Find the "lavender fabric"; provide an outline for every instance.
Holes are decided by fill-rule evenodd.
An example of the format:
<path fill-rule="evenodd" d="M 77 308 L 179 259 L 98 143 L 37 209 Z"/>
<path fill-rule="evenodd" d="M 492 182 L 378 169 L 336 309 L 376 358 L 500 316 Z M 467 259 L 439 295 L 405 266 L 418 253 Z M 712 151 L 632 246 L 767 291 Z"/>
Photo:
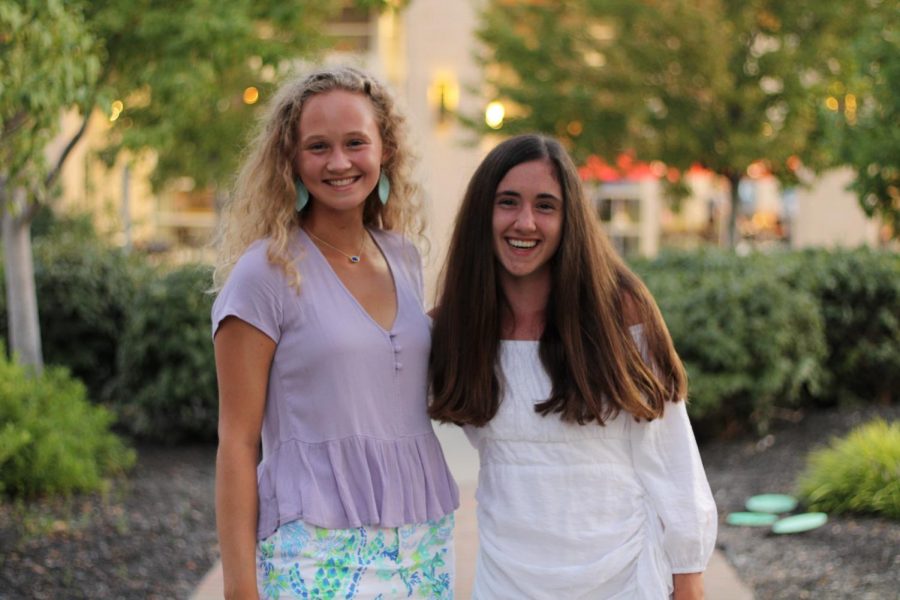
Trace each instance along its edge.
<path fill-rule="evenodd" d="M 258 467 L 259 503 L 258 540 L 273 534 L 280 525 L 299 519 L 327 529 L 372 525 L 395 527 L 441 518 L 458 507 L 458 491 L 426 412 L 427 366 L 430 343 L 430 324 L 424 312 L 420 258 L 414 246 L 398 235 L 372 228 L 370 232 L 387 261 L 393 275 L 397 297 L 397 316 L 389 331 L 378 325 L 352 296 L 307 234 L 299 229 L 290 242 L 302 276 L 300 294 L 290 287 L 281 268 L 267 262 L 267 240 L 255 241 L 241 257 L 214 303 L 212 314 L 213 336 L 224 318 L 233 315 L 258 329 L 277 343 L 270 373 L 262 431 L 262 460 Z"/>

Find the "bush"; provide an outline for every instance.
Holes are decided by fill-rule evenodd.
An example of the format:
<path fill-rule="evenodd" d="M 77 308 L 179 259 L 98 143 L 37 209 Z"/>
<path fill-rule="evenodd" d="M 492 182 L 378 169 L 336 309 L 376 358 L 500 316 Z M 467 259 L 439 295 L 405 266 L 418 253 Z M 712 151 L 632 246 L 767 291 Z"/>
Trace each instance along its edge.
<path fill-rule="evenodd" d="M 900 520 L 900 423 L 896 422 L 889 424 L 880 419 L 857 428 L 843 439 L 834 439 L 829 447 L 812 452 L 807 460 L 807 467 L 798 480 L 799 494 L 805 501 L 810 509 L 834 513 L 852 512 L 857 513 L 873 513 Z"/>
<path fill-rule="evenodd" d="M 819 394 L 825 381 L 822 365 L 826 352 L 822 324 L 817 305 L 810 295 L 795 290 L 771 275 L 768 257 L 756 255 L 745 258 L 719 251 L 704 251 L 693 255 L 677 254 L 663 256 L 659 261 L 636 265 L 660 306 L 689 377 L 692 416 L 696 419 L 699 432 L 721 433 L 724 428 L 766 430 L 778 409 L 797 407 L 807 398 Z"/>
<path fill-rule="evenodd" d="M 0 438 L 0 489 L 10 495 L 30 496 L 43 494 L 91 491 L 101 488 L 105 477 L 121 473 L 134 464 L 135 456 L 109 429 L 114 417 L 107 409 L 89 404 L 85 387 L 61 368 L 49 368 L 39 377 L 28 374 L 24 368 L 6 359 L 4 348 L 0 345 Z"/>
<path fill-rule="evenodd" d="M 114 379 L 120 340 L 139 285 L 150 276 L 150 269 L 137 258 L 132 258 L 97 239 L 78 235 L 47 236 L 35 242 L 35 275 L 44 358 L 46 363 L 64 365 L 87 385 L 91 397 L 96 401 L 109 400 L 109 384 Z"/>
<path fill-rule="evenodd" d="M 118 373 L 112 395 L 122 426 L 138 437 L 168 442 L 190 439 L 210 440 L 215 438 L 217 419 L 217 391 L 213 350 L 210 334 L 210 316 L 212 297 L 205 292 L 211 285 L 211 269 L 192 266 L 177 269 L 148 283 L 134 300 L 121 341 L 117 367 Z"/>
<path fill-rule="evenodd" d="M 834 251 L 812 250 L 794 254 L 782 268 L 792 285 L 813 295 L 818 303 L 823 318 L 828 349 L 825 365 L 831 376 L 831 384 L 825 391 L 822 401 L 831 405 L 843 401 L 887 401 L 900 399 L 900 254 L 861 249 Z"/>

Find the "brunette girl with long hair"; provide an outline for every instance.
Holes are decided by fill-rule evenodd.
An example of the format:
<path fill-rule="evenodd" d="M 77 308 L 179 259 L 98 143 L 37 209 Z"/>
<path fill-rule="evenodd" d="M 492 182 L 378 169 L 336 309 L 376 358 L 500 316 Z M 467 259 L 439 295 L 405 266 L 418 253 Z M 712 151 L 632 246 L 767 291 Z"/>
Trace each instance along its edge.
<path fill-rule="evenodd" d="M 557 141 L 535 134 L 507 139 L 488 154 L 470 181 L 455 226 L 435 310 L 430 368 L 433 418 L 462 425 L 481 457 L 478 490 L 479 551 L 473 597 L 479 600 L 585 598 L 702 598 L 702 573 L 712 552 L 716 530 L 716 511 L 685 410 L 686 376 L 661 315 L 649 291 L 616 255 L 587 202 L 574 164 Z"/>
<path fill-rule="evenodd" d="M 353 68 L 327 68 L 285 83 L 271 101 L 239 175 L 235 191 L 222 219 L 215 284 L 219 294 L 211 311 L 220 399 L 216 477 L 216 513 L 226 598 L 452 598 L 452 513 L 458 503 L 457 491 L 427 415 L 427 359 L 430 341 L 428 316 L 424 313 L 421 265 L 417 250 L 404 234 L 416 234 L 417 188 L 412 182 L 404 123 L 387 89 L 373 77 Z"/>

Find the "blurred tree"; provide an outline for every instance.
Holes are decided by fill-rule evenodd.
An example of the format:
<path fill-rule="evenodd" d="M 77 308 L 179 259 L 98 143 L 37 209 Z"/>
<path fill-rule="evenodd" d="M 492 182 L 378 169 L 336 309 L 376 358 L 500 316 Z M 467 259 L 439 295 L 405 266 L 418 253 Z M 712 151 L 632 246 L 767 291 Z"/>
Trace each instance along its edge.
<path fill-rule="evenodd" d="M 832 83 L 828 119 L 839 153 L 839 160 L 851 166 L 857 175 L 853 185 L 867 214 L 881 216 L 894 238 L 900 238 L 900 17 L 900 5 L 894 2 L 884 1 L 873 4 L 873 9 L 863 21 L 864 27 L 853 43 L 854 59 L 851 72 L 846 81 L 836 81 Z"/>
<path fill-rule="evenodd" d="M 86 107 L 101 70 L 97 44 L 78 10 L 58 0 L 31 0 L 16 2 L 1 0 L 0 5 L 0 216 L 2 227 L 4 269 L 11 351 L 38 372 L 43 368 L 35 290 L 30 232 L 30 224 L 37 211 L 39 195 L 54 182 L 48 173 L 44 149 L 58 130 L 61 111 L 71 107 Z"/>
<path fill-rule="evenodd" d="M 869 0 L 800 0 L 789 2 L 766 0 L 562 0 L 487 0 L 478 34 L 486 50 L 482 57 L 487 85 L 508 108 L 503 132 L 543 131 L 563 138 L 579 161 L 594 153 L 612 162 L 621 152 L 633 152 L 643 160 L 657 159 L 682 170 L 696 163 L 730 180 L 732 193 L 730 236 L 734 244 L 738 183 L 750 165 L 758 160 L 785 184 L 796 180 L 795 170 L 801 163 L 818 169 L 834 158 L 820 146 L 824 135 L 819 117 L 827 97 L 827 84 L 847 72 L 848 40 L 855 36 Z M 469 118 L 469 122 L 487 132 L 486 126 Z"/>
<path fill-rule="evenodd" d="M 152 180 L 157 186 L 177 176 L 189 175 L 200 185 L 222 181 L 230 175 L 251 118 L 253 90 L 244 102 L 244 90 L 254 86 L 260 95 L 297 59 L 311 56 L 328 42 L 322 24 L 343 5 L 329 0 L 306 0 L 292 3 L 274 0 L 161 1 L 139 0 L 0 0 L 0 208 L 2 215 L 11 348 L 23 362 L 39 368 L 42 363 L 30 247 L 30 225 L 37 206 L 48 198 L 62 167 L 99 110 L 110 117 L 110 144 L 103 156 L 111 163 L 122 149 L 154 151 L 159 160 Z M 59 155 L 45 159 L 48 141 L 57 133 L 62 111 L 75 108 L 81 116 L 81 127 L 62 143 Z M 403 3 L 390 0 L 356 0 L 350 4 L 364 8 L 399 8 Z"/>

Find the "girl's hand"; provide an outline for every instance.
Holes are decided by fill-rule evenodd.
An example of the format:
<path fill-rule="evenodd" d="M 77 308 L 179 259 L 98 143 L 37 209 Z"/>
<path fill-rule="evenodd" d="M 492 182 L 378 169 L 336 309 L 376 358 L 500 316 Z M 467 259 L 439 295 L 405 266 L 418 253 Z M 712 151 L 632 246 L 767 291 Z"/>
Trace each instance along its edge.
<path fill-rule="evenodd" d="M 684 574 L 675 574 L 673 577 L 674 593 L 673 600 L 703 600 L 704 596 L 703 573 L 686 573 Z"/>

